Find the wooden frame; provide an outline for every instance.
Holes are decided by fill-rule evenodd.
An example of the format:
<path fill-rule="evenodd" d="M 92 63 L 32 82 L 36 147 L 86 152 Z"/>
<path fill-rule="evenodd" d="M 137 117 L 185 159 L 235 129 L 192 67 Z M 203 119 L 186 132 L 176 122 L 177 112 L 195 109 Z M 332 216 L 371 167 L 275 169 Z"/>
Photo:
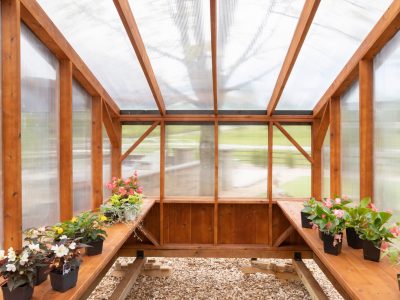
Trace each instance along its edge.
<path fill-rule="evenodd" d="M 211 30 L 211 40 L 212 62 L 212 72 L 213 88 L 214 110 L 214 114 L 217 115 L 218 113 L 218 89 L 217 62 L 217 0 L 210 0 L 210 8 Z"/>
<path fill-rule="evenodd" d="M 92 210 L 95 210 L 99 208 L 103 202 L 103 154 L 102 117 L 102 108 L 103 106 L 101 97 L 93 97 L 92 100 Z"/>
<path fill-rule="evenodd" d="M 341 131 L 341 121 L 340 98 L 332 98 L 330 102 L 330 197 L 334 198 L 337 196 L 341 196 Z"/>

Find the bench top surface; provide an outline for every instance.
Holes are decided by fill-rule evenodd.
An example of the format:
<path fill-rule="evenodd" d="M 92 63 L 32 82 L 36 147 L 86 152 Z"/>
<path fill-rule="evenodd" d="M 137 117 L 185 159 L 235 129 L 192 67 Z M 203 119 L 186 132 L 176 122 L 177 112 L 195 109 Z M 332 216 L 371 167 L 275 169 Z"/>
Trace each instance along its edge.
<path fill-rule="evenodd" d="M 89 256 L 83 256 L 83 261 L 80 267 L 77 286 L 63 293 L 60 293 L 51 289 L 50 279 L 49 279 L 34 289 L 33 300 L 50 300 L 48 299 L 64 300 L 79 299 L 96 280 L 98 274 L 102 272 L 107 265 L 114 257 L 127 239 L 131 236 L 135 229 L 140 223 L 155 203 L 155 199 L 145 199 L 138 217 L 133 222 L 125 224 L 116 224 L 106 229 L 108 236 L 103 245 L 103 253 L 100 255 L 88 257 Z M 0 294 L 0 300 L 4 300 L 1 292 Z"/>
<path fill-rule="evenodd" d="M 396 276 L 400 272 L 400 268 L 392 265 L 385 259 L 378 263 L 370 261 L 364 260 L 362 249 L 358 250 L 348 247 L 346 239 L 344 238 L 341 255 L 336 256 L 324 253 L 323 244 L 315 230 L 311 229 L 302 228 L 301 223 L 301 211 L 303 207 L 302 202 L 286 200 L 277 202 L 292 225 L 298 232 L 320 260 L 352 299 L 400 299 L 400 294 Z"/>

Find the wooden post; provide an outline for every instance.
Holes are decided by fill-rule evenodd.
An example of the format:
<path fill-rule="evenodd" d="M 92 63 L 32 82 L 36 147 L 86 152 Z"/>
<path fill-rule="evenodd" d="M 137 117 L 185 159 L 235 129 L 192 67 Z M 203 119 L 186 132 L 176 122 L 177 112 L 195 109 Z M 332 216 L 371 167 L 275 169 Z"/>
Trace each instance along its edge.
<path fill-rule="evenodd" d="M 218 141 L 219 137 L 219 131 L 218 133 L 219 127 L 218 120 L 215 120 L 214 123 L 214 177 L 214 244 L 218 244 L 218 208 L 219 186 L 219 145 Z"/>
<path fill-rule="evenodd" d="M 121 163 L 120 159 L 121 155 L 122 139 L 122 126 L 119 119 L 113 119 L 112 123 L 113 123 L 114 127 L 113 127 L 117 136 L 118 139 L 118 143 L 116 145 L 115 143 L 111 145 L 111 162 L 112 166 L 111 167 L 112 173 L 112 177 L 121 177 Z"/>
<path fill-rule="evenodd" d="M 68 60 L 61 60 L 60 63 L 60 188 L 60 219 L 63 221 L 71 219 L 73 215 L 73 154 L 72 135 L 73 137 L 72 128 L 72 63 Z"/>
<path fill-rule="evenodd" d="M 165 195 L 165 141 L 165 122 L 163 121 L 159 124 L 161 125 L 160 136 L 160 245 L 164 245 L 164 216 L 163 203 Z"/>
<path fill-rule="evenodd" d="M 268 124 L 268 186 L 267 190 L 268 206 L 269 206 L 268 213 L 268 242 L 269 246 L 272 246 L 273 244 L 272 238 L 273 234 L 272 228 L 273 226 L 272 202 L 273 198 L 272 184 L 273 182 L 272 180 L 273 174 L 273 132 L 274 126 L 272 121 L 271 120 Z"/>
<path fill-rule="evenodd" d="M 1 31 L 2 45 L 1 49 L 2 53 L 2 119 L 3 173 L 4 221 L 4 249 L 11 247 L 18 249 L 22 246 L 22 205 L 21 152 L 21 91 L 20 56 L 20 0 L 2 0 L 1 5 L 2 22 Z"/>
<path fill-rule="evenodd" d="M 322 162 L 321 147 L 318 147 L 316 140 L 319 131 L 321 120 L 316 118 L 312 125 L 312 156 L 313 160 L 312 167 L 312 197 L 318 199 L 322 199 Z"/>
<path fill-rule="evenodd" d="M 102 127 L 102 97 L 93 97 L 92 100 L 92 209 L 94 210 L 98 209 L 103 202 L 103 166 Z"/>
<path fill-rule="evenodd" d="M 360 199 L 367 197 L 371 197 L 373 200 L 373 64 L 372 60 L 361 60 L 359 64 L 359 70 L 360 114 Z"/>
<path fill-rule="evenodd" d="M 331 99 L 330 110 L 330 193 L 331 199 L 341 195 L 341 135 L 340 131 L 341 127 L 341 119 L 340 102 L 340 98 L 336 97 Z"/>

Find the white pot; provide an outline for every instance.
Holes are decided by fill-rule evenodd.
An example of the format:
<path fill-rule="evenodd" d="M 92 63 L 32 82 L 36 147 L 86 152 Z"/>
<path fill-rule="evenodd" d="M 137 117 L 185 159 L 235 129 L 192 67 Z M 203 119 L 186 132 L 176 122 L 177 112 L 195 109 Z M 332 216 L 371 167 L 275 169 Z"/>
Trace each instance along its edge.
<path fill-rule="evenodd" d="M 127 210 L 125 210 L 124 213 L 124 217 L 126 221 L 132 221 L 136 218 L 136 214 L 135 210 L 131 209 Z"/>

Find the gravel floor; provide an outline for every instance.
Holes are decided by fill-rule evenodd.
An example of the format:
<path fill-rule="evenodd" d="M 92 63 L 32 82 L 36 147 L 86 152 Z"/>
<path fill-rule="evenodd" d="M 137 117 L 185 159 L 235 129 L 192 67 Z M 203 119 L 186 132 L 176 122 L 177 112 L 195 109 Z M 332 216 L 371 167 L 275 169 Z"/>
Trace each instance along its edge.
<path fill-rule="evenodd" d="M 187 258 L 157 258 L 157 261 L 172 268 L 172 276 L 165 278 L 156 278 L 140 275 L 127 299 L 172 299 L 232 299 L 311 299 L 303 284 L 299 280 L 280 281 L 273 275 L 258 273 L 244 276 L 239 267 L 245 265 L 250 265 L 250 259 L 209 259 Z M 88 299 L 109 299 L 120 279 L 111 275 L 113 267 Z M 315 263 L 311 260 L 304 260 L 330 299 L 343 299 L 338 293 Z M 264 259 L 259 261 L 272 261 L 282 265 L 283 260 Z M 124 263 L 133 261 L 133 258 L 120 258 L 120 262 Z"/>

